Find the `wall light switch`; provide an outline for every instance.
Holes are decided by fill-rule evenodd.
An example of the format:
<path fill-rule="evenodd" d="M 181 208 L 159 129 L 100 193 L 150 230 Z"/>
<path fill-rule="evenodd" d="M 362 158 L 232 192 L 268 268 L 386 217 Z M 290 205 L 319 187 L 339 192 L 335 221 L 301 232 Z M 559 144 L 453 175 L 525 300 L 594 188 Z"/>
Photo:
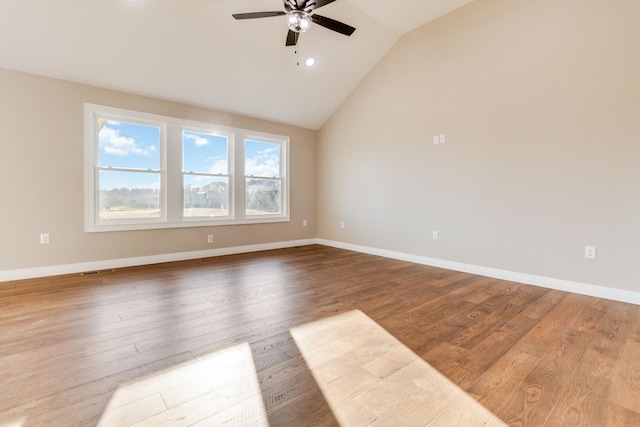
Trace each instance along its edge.
<path fill-rule="evenodd" d="M 437 240 L 439 239 L 439 235 L 438 231 L 434 230 L 433 232 L 432 230 L 432 238 L 433 240 Z"/>
<path fill-rule="evenodd" d="M 42 233 L 40 236 L 40 244 L 49 244 L 50 242 L 50 237 L 49 233 Z"/>
<path fill-rule="evenodd" d="M 439 144 L 439 136 L 437 135 L 436 134 L 433 138 L 433 143 L 434 145 Z"/>
<path fill-rule="evenodd" d="M 305 218 L 303 221 L 303 226 L 306 227 L 308 226 L 308 222 Z"/>
<path fill-rule="evenodd" d="M 439 136 L 439 142 L 440 144 L 444 144 L 445 142 L 445 135 L 443 134 Z"/>
<path fill-rule="evenodd" d="M 344 221 L 341 221 L 340 224 L 340 228 L 343 229 L 345 228 L 345 224 Z"/>

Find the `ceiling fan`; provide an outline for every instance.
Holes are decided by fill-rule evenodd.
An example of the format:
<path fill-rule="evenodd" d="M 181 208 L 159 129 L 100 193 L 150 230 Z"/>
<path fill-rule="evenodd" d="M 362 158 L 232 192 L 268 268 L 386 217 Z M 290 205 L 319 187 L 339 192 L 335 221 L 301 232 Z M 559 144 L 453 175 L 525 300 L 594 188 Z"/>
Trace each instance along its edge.
<path fill-rule="evenodd" d="M 293 46 L 297 45 L 300 33 L 306 32 L 310 27 L 313 22 L 326 28 L 344 35 L 350 36 L 357 29 L 348 25 L 330 18 L 313 13 L 316 9 L 336 1 L 334 0 L 283 0 L 285 11 L 273 11 L 233 14 L 232 16 L 237 20 L 261 18 L 286 15 L 289 28 L 286 40 L 286 46 Z"/>

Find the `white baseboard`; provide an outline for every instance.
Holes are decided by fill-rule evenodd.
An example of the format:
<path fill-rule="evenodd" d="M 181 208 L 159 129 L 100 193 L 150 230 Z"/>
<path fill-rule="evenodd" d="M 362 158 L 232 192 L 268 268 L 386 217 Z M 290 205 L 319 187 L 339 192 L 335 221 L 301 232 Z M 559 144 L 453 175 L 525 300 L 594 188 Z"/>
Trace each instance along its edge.
<path fill-rule="evenodd" d="M 24 269 L 0 271 L 0 282 L 78 273 L 153 264 L 204 258 L 245 253 L 316 244 L 318 239 L 300 240 L 270 243 L 197 251 L 120 259 L 83 263 Z"/>
<path fill-rule="evenodd" d="M 497 269 L 432 258 L 340 242 L 321 239 L 306 239 L 302 240 L 279 242 L 196 251 L 130 258 L 25 269 L 0 271 L 0 282 L 78 273 L 128 267 L 229 255 L 317 244 L 333 247 L 431 266 L 543 287 L 553 289 L 640 305 L 640 293 L 621 289 L 604 287 L 576 282 Z"/>
<path fill-rule="evenodd" d="M 574 293 L 640 305 L 640 293 L 621 289 L 605 287 L 558 279 L 515 272 L 432 258 L 392 251 L 334 241 L 318 239 L 318 244 L 400 260 L 478 275 L 532 285 Z"/>

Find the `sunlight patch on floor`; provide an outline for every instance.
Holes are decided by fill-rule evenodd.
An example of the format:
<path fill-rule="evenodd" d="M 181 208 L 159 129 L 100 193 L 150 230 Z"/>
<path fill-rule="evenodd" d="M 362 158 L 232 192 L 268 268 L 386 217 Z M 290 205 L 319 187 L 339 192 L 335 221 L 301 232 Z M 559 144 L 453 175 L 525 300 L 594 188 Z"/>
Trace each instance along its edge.
<path fill-rule="evenodd" d="M 477 426 L 504 427 L 503 422 L 362 312 L 355 310 L 292 328 L 289 332 L 300 354 L 286 361 L 257 372 L 252 349 L 248 343 L 240 344 L 122 386 L 114 393 L 98 425 L 102 427 L 121 426 L 208 426 L 215 425 L 268 427 L 270 423 L 280 423 L 281 411 L 290 408 L 300 426 L 317 421 L 319 425 L 364 426 L 413 425 L 428 426 Z M 328 403 L 322 420 L 316 419 L 318 412 L 308 411 L 302 402 L 315 392 Z M 0 427 L 22 427 L 18 424 Z"/>
<path fill-rule="evenodd" d="M 433 426 L 483 426 L 498 427 L 507 425 L 400 342 L 383 328 L 359 310 L 349 312 L 293 328 L 290 332 L 336 418 L 343 427 L 352 426 L 424 425 Z"/>
<path fill-rule="evenodd" d="M 245 343 L 224 350 L 187 364 L 168 370 L 121 387 L 114 394 L 98 425 L 103 427 L 124 426 L 201 425 L 218 425 L 230 419 L 235 420 L 234 425 L 249 425 L 265 418 L 266 414 L 250 346 Z"/>

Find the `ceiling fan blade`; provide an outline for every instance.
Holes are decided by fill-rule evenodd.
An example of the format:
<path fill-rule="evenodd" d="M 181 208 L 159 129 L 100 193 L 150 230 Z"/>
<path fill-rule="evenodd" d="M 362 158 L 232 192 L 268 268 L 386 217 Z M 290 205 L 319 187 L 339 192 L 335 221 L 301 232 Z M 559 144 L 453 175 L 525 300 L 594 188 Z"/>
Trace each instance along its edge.
<path fill-rule="evenodd" d="M 334 31 L 348 36 L 352 35 L 356 28 L 352 27 L 348 25 L 330 18 L 315 14 L 311 16 L 314 23 Z"/>
<path fill-rule="evenodd" d="M 286 42 L 286 46 L 296 46 L 298 41 L 299 35 L 300 33 L 295 32 L 291 30 L 289 30 L 287 36 Z"/>
<path fill-rule="evenodd" d="M 246 13 L 234 14 L 232 15 L 236 20 L 249 19 L 262 18 L 269 17 L 286 15 L 286 12 L 282 11 L 270 11 L 266 12 L 260 12 Z"/>
<path fill-rule="evenodd" d="M 309 9 L 314 10 L 324 6 L 328 4 L 332 3 L 337 0 L 310 0 L 306 6 L 305 5 L 305 9 Z"/>

